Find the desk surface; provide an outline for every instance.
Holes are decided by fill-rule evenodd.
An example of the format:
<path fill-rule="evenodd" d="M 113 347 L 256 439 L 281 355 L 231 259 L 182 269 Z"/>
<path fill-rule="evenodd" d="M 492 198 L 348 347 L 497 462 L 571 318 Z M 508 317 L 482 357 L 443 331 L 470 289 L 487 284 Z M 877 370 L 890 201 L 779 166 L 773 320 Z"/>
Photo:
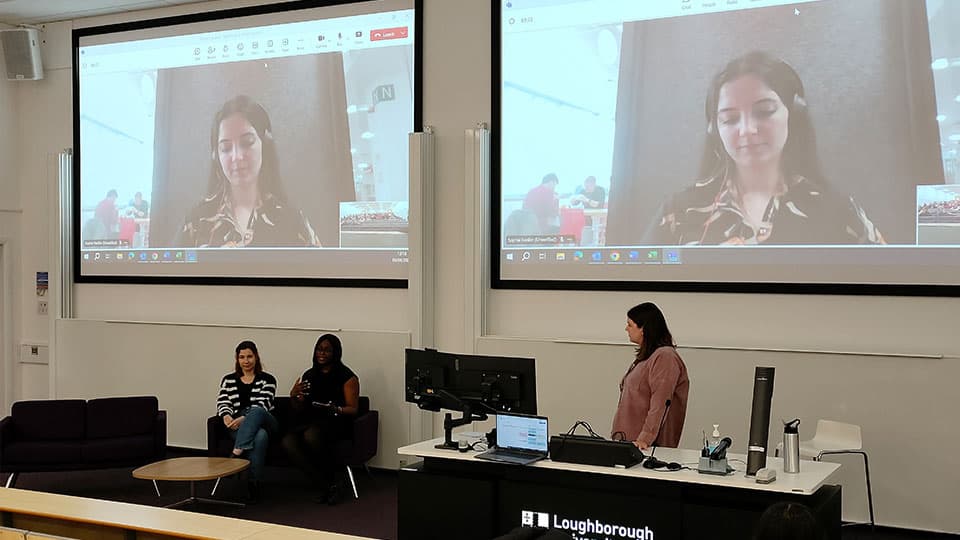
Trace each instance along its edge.
<path fill-rule="evenodd" d="M 328 532 L 310 530 L 258 522 L 155 507 L 9 488 L 0 488 L 0 511 L 97 525 L 197 539 L 213 539 L 232 540 L 280 538 L 323 540 L 363 540 L 363 538 Z"/>
<path fill-rule="evenodd" d="M 737 471 L 725 476 L 701 474 L 696 471 L 700 450 L 657 448 L 655 455 L 660 460 L 677 462 L 694 469 L 674 471 L 645 469 L 639 464 L 630 468 L 606 467 L 542 460 L 527 466 L 549 469 L 662 480 L 754 490 L 809 495 L 815 493 L 841 466 L 835 463 L 802 461 L 799 473 L 793 474 L 783 473 L 781 458 L 767 458 L 767 467 L 775 469 L 777 473 L 777 480 L 769 484 L 759 484 L 752 478 L 747 478 L 744 473 L 746 456 L 738 454 L 728 454 L 729 465 Z M 477 452 L 471 451 L 464 453 L 457 451 L 433 448 L 437 444 L 443 442 L 442 437 L 398 448 L 398 453 L 402 455 L 490 463 L 475 459 Z"/>

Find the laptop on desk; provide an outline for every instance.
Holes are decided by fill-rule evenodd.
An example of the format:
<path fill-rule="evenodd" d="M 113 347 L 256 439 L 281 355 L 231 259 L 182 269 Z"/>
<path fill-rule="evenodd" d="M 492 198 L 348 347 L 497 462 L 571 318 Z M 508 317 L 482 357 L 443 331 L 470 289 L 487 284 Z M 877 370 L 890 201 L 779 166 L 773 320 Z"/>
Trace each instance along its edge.
<path fill-rule="evenodd" d="M 512 464 L 525 465 L 546 458 L 548 454 L 548 422 L 546 417 L 504 413 L 499 413 L 496 417 L 496 442 L 494 447 L 487 451 L 476 456 L 480 459 Z"/>

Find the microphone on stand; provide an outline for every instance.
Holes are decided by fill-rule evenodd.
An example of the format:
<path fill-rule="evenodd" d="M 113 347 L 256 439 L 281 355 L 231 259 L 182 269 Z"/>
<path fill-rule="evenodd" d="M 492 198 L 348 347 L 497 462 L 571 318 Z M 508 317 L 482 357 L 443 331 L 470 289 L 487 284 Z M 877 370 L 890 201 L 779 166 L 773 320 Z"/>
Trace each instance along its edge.
<path fill-rule="evenodd" d="M 726 451 L 732 444 L 732 439 L 729 437 L 724 437 L 716 447 L 709 455 L 709 459 L 715 460 L 724 459 L 726 456 Z"/>
<path fill-rule="evenodd" d="M 663 427 L 672 401 L 668 398 L 665 403 L 665 408 L 658 430 L 657 435 L 651 445 L 652 447 L 651 454 L 642 464 L 644 468 L 655 469 L 665 467 L 668 465 L 666 462 L 656 459 L 654 455 L 659 437 Z"/>

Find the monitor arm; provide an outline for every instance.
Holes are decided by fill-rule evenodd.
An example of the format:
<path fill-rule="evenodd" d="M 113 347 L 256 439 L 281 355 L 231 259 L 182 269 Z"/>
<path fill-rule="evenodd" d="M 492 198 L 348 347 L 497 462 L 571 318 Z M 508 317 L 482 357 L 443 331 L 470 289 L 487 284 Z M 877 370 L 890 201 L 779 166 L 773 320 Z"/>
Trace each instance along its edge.
<path fill-rule="evenodd" d="M 459 450 L 458 444 L 452 440 L 452 432 L 453 428 L 467 425 L 475 421 L 480 421 L 487 420 L 488 417 L 486 413 L 474 413 L 469 403 L 460 399 L 452 394 L 444 390 L 437 390 L 438 393 L 443 393 L 445 397 L 456 402 L 463 414 L 460 418 L 454 419 L 451 413 L 445 413 L 443 426 L 444 428 L 444 442 L 435 446 L 437 449 L 446 449 Z"/>

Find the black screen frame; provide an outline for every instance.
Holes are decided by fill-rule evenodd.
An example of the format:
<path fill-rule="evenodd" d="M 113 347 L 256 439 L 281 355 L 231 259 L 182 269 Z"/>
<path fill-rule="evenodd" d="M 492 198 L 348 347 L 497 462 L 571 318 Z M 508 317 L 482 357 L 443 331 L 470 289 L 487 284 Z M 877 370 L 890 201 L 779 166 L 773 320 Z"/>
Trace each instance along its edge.
<path fill-rule="evenodd" d="M 666 281 L 616 280 L 554 280 L 502 279 L 501 274 L 502 241 L 501 232 L 501 178 L 502 53 L 502 17 L 501 0 L 491 0 L 491 110 L 490 133 L 490 189 L 489 242 L 490 285 L 491 289 L 515 290 L 645 291 L 654 292 L 790 294 L 868 296 L 956 297 L 960 296 L 960 285 L 903 284 L 761 282 Z"/>
<path fill-rule="evenodd" d="M 473 412 L 479 414 L 494 414 L 498 412 L 537 416 L 536 365 L 534 357 L 515 357 L 441 352 L 433 349 L 410 349 L 405 350 L 405 401 L 416 404 L 424 410 L 438 411 L 444 409 L 462 412 L 464 404 L 472 405 L 480 403 L 484 406 L 474 408 Z M 480 400 L 463 395 L 465 374 L 472 374 L 480 371 L 493 372 L 498 375 L 515 374 L 520 377 L 520 395 L 518 408 L 514 410 L 496 409 Z M 443 391 L 449 395 L 434 394 L 429 398 L 418 401 L 413 398 L 411 390 L 413 369 L 420 370 L 427 368 L 440 371 L 445 379 L 440 385 L 435 378 L 438 371 L 432 373 L 430 386 Z M 472 391 L 477 388 L 465 388 Z"/>
<path fill-rule="evenodd" d="M 81 274 L 81 225 L 80 182 L 80 103 L 79 42 L 83 37 L 226 19 L 358 3 L 370 0 L 297 0 L 289 2 L 226 9 L 76 29 L 72 30 L 72 54 L 73 152 L 72 170 L 71 233 L 72 270 L 74 283 L 194 285 L 273 286 L 302 287 L 333 287 L 401 289 L 408 287 L 408 279 L 368 278 L 290 277 L 189 276 L 85 275 Z M 413 132 L 423 131 L 423 0 L 412 0 L 414 8 Z"/>

